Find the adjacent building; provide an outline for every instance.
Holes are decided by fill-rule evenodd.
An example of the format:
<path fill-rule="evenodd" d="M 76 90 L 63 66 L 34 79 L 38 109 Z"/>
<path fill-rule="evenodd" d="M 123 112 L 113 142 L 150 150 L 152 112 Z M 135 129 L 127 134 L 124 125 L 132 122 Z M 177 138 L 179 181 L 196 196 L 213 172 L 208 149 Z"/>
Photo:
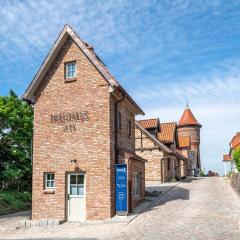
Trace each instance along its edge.
<path fill-rule="evenodd" d="M 177 132 L 176 123 L 164 123 L 160 124 L 158 117 L 154 119 L 148 119 L 136 121 L 135 126 L 136 151 L 138 155 L 142 157 L 147 160 L 145 167 L 145 178 L 146 182 L 153 181 L 158 181 L 163 182 L 170 181 L 174 179 L 179 179 L 186 176 L 187 159 L 181 152 L 177 151 L 177 143 L 176 134 Z"/>
<path fill-rule="evenodd" d="M 193 114 L 190 108 L 187 106 L 184 111 L 178 123 L 177 130 L 178 137 L 179 141 L 179 148 L 182 154 L 183 154 L 189 158 L 187 169 L 187 175 L 190 176 L 194 175 L 195 176 L 199 176 L 200 174 L 201 167 L 200 148 L 200 130 L 202 126 L 201 125 L 197 120 Z"/>
<path fill-rule="evenodd" d="M 93 220 L 110 218 L 116 214 L 115 193 L 116 189 L 115 178 L 115 164 L 127 164 L 127 192 L 128 212 L 132 211 L 144 199 L 145 189 L 145 160 L 135 154 L 135 116 L 145 114 L 142 110 L 110 73 L 104 64 L 95 53 L 93 47 L 80 39 L 78 35 L 68 26 L 66 25 L 58 37 L 51 50 L 27 89 L 23 97 L 34 109 L 33 165 L 32 214 L 32 219 L 56 219 L 69 221 Z"/>
<path fill-rule="evenodd" d="M 229 144 L 229 154 L 225 154 L 224 153 L 223 158 L 224 165 L 225 177 L 227 173 L 227 163 L 230 163 L 230 171 L 233 172 L 237 172 L 237 170 L 235 162 L 233 159 L 233 155 L 232 157 L 234 150 L 235 150 L 240 148 L 240 132 L 237 132 L 233 137 Z"/>

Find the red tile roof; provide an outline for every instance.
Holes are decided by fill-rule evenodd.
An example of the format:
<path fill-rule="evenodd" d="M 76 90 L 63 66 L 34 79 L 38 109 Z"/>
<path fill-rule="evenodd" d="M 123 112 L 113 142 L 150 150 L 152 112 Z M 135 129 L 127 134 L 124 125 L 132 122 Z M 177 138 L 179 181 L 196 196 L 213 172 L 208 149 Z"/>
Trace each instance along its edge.
<path fill-rule="evenodd" d="M 158 126 L 159 119 L 157 118 L 153 119 L 151 119 L 139 120 L 138 123 L 143 127 L 146 129 L 153 128 L 157 128 Z"/>
<path fill-rule="evenodd" d="M 223 161 L 227 161 L 225 162 L 229 161 L 233 161 L 232 160 L 231 156 L 227 155 L 223 155 Z"/>
<path fill-rule="evenodd" d="M 201 126 L 196 119 L 193 114 L 189 107 L 187 107 L 184 111 L 184 112 L 178 124 L 178 126 L 192 125 L 196 125 Z"/>
<path fill-rule="evenodd" d="M 230 143 L 232 149 L 235 149 L 239 147 L 240 145 L 240 133 L 237 133 L 232 139 Z"/>
<path fill-rule="evenodd" d="M 182 148 L 191 146 L 190 145 L 190 136 L 178 136 L 179 147 Z"/>
<path fill-rule="evenodd" d="M 160 131 L 157 136 L 159 140 L 165 143 L 173 143 L 174 141 L 176 126 L 177 125 L 176 122 L 171 122 L 173 123 L 161 123 L 160 126 Z"/>

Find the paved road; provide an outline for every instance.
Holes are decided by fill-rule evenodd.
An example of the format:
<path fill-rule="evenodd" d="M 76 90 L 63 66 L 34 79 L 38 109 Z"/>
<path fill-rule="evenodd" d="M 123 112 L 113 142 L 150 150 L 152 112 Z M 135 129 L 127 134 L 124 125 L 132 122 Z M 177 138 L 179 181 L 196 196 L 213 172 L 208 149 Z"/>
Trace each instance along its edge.
<path fill-rule="evenodd" d="M 0 234 L 0 238 L 7 239 L 5 238 L 19 239 L 21 238 L 28 239 L 32 238 L 37 239 L 49 238 L 54 239 L 134 239 L 140 239 L 195 240 L 240 240 L 240 198 L 233 190 L 228 182 L 223 178 L 200 178 L 181 183 L 163 197 L 156 202 L 154 206 L 136 218 L 130 224 L 122 223 L 104 224 L 82 225 L 75 223 L 67 223 L 60 226 L 35 228 L 7 232 Z"/>

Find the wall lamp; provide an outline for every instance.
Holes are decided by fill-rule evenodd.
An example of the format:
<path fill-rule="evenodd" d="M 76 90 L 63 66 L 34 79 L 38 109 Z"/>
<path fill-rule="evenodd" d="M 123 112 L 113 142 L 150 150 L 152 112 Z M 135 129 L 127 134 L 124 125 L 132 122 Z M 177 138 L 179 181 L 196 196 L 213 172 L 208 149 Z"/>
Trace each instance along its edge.
<path fill-rule="evenodd" d="M 76 163 L 78 161 L 75 159 L 69 161 L 72 163 Z"/>

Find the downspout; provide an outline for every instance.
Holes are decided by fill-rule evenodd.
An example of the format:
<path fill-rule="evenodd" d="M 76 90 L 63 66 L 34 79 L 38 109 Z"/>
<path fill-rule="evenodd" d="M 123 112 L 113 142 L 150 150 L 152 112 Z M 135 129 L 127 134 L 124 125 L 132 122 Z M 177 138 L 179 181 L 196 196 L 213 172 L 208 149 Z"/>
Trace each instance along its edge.
<path fill-rule="evenodd" d="M 123 101 L 124 101 L 124 100 L 126 96 L 127 95 L 122 92 L 122 98 L 116 101 L 114 105 L 114 109 L 115 113 L 114 112 L 115 118 L 115 163 L 118 164 L 118 136 L 117 121 L 116 122 L 117 118 L 117 113 L 118 108 L 117 108 L 119 103 Z"/>

